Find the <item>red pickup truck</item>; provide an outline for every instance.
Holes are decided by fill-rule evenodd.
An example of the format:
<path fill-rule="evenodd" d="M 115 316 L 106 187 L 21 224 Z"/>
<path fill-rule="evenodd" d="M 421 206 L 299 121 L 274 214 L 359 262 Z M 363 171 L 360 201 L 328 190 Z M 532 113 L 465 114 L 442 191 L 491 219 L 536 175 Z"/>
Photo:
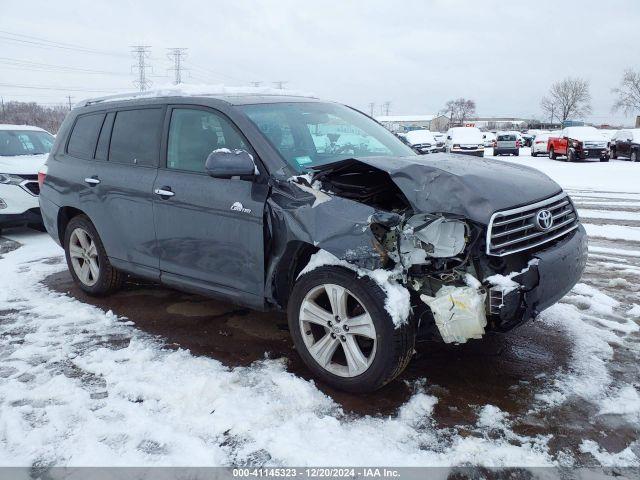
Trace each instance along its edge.
<path fill-rule="evenodd" d="M 555 159 L 560 156 L 564 156 L 567 162 L 571 162 L 579 160 L 594 159 L 598 159 L 602 162 L 608 162 L 610 157 L 606 139 L 595 127 L 585 126 L 579 126 L 575 127 L 567 127 L 562 130 L 560 136 L 555 136 L 549 137 L 547 150 L 550 159 Z"/>

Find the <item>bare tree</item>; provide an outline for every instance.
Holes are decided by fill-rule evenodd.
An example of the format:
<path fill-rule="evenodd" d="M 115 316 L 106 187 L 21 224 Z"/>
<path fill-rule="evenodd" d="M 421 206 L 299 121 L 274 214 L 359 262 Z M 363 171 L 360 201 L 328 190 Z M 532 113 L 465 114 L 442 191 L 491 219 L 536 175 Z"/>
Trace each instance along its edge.
<path fill-rule="evenodd" d="M 462 123 L 472 115 L 476 114 L 476 106 L 474 101 L 462 98 L 459 98 L 455 100 L 451 100 L 446 103 L 442 113 L 448 116 L 451 124 L 456 123 Z"/>
<path fill-rule="evenodd" d="M 541 103 L 541 107 L 548 115 L 552 114 L 562 122 L 566 121 L 569 117 L 581 117 L 591 112 L 590 102 L 591 98 L 589 91 L 589 81 L 578 78 L 568 77 L 553 84 L 550 89 L 547 97 L 543 97 Z"/>
<path fill-rule="evenodd" d="M 0 123 L 21 125 L 25 124 L 40 127 L 52 133 L 56 133 L 69 110 L 68 108 L 62 105 L 50 107 L 41 105 L 34 102 L 21 102 L 11 101 L 3 104 L 3 108 L 0 111 Z"/>
<path fill-rule="evenodd" d="M 635 72 L 630 69 L 625 71 L 619 87 L 612 89 L 612 92 L 617 95 L 617 99 L 613 106 L 613 111 L 621 110 L 626 114 L 631 114 L 636 112 L 640 112 L 640 72 Z"/>
<path fill-rule="evenodd" d="M 549 118 L 549 123 L 553 124 L 554 117 L 556 117 L 558 112 L 558 107 L 550 98 L 545 96 L 541 99 L 540 106 L 542 110 Z"/>

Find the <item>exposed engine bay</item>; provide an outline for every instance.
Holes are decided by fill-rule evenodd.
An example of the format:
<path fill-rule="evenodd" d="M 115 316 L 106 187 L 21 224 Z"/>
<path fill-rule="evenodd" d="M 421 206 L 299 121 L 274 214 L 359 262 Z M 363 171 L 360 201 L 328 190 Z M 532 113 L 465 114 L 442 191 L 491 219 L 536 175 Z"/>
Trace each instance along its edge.
<path fill-rule="evenodd" d="M 538 268 L 538 248 L 505 256 L 487 256 L 487 225 L 494 210 L 484 196 L 491 192 L 478 192 L 455 177 L 436 172 L 432 178 L 422 175 L 419 181 L 412 179 L 411 164 L 404 163 L 397 171 L 385 171 L 375 166 L 376 159 L 341 162 L 295 179 L 306 192 L 312 188 L 335 201 L 348 199 L 374 209 L 361 231 L 370 233 L 370 247 L 350 248 L 338 257 L 368 269 L 380 268 L 401 272 L 398 279 L 411 293 L 413 317 L 418 321 L 419 338 L 439 338 L 448 343 L 463 343 L 470 339 L 483 337 L 486 330 L 506 331 L 533 317 L 557 298 L 545 299 L 536 297 L 541 278 Z M 580 245 L 572 277 L 581 274 L 584 245 Z M 316 209 L 332 204 L 328 201 Z M 561 239 L 545 246 L 556 245 Z M 552 295 L 546 291 L 540 297 Z M 427 205 L 434 208 L 426 213 Z"/>

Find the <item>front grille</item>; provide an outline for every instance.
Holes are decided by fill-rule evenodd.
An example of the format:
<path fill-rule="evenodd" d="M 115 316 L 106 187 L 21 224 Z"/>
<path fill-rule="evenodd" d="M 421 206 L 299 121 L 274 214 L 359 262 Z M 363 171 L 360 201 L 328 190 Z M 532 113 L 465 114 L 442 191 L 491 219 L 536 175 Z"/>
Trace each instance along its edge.
<path fill-rule="evenodd" d="M 26 181 L 22 183 L 21 184 L 22 188 L 29 192 L 31 194 L 35 196 L 39 196 L 40 191 L 40 187 L 38 182 L 36 181 Z"/>
<path fill-rule="evenodd" d="M 503 256 L 537 247 L 543 244 L 563 236 L 578 227 L 578 217 L 570 198 L 563 193 L 549 199 L 526 206 L 494 213 L 489 223 L 487 234 L 487 255 Z M 542 210 L 547 210 L 552 214 L 553 223 L 548 229 L 542 230 L 537 224 L 536 216 Z"/>

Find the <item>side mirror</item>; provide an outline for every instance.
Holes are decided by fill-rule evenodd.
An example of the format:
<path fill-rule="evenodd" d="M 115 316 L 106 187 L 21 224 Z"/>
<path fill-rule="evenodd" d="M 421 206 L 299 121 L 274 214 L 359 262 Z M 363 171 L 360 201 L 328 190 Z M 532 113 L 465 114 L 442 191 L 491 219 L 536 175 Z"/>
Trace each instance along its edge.
<path fill-rule="evenodd" d="M 206 160 L 205 167 L 206 172 L 211 176 L 215 178 L 249 177 L 253 177 L 257 175 L 258 171 L 251 154 L 244 150 L 239 149 L 233 150 L 223 148 L 215 150 L 209 154 Z"/>

